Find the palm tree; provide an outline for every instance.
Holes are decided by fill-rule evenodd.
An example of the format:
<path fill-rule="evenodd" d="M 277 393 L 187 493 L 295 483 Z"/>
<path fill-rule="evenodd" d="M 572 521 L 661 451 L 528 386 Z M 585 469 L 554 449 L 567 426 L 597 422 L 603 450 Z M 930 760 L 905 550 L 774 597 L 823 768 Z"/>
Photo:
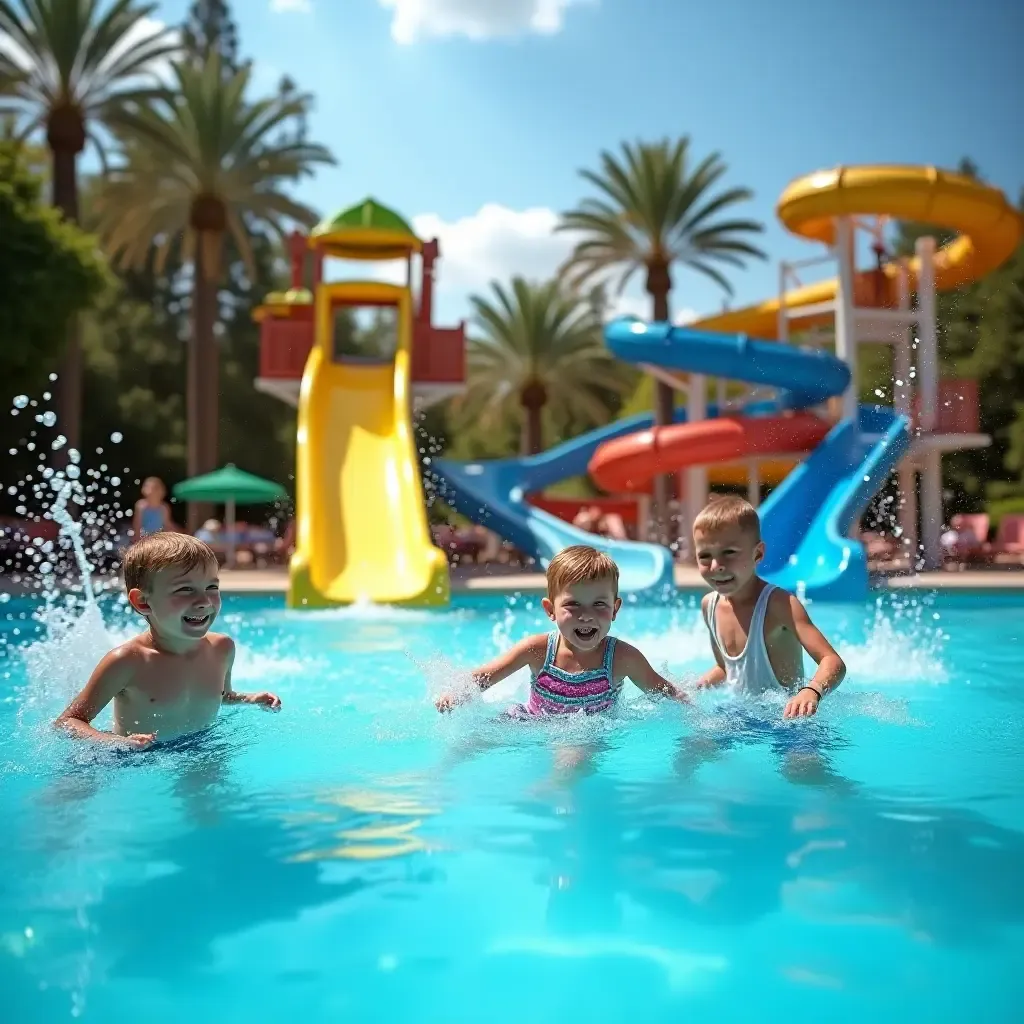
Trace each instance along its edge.
<path fill-rule="evenodd" d="M 764 253 L 748 240 L 764 228 L 756 221 L 731 216 L 731 208 L 753 197 L 745 188 L 719 189 L 718 183 L 728 168 L 716 152 L 693 167 L 688 136 L 672 142 L 622 144 L 620 156 L 602 151 L 600 171 L 582 170 L 580 175 L 598 191 L 600 198 L 585 198 L 577 208 L 564 214 L 557 230 L 580 234 L 565 268 L 568 282 L 576 287 L 593 280 L 606 280 L 617 271 L 619 293 L 637 272 L 645 273 L 645 288 L 652 299 L 652 320 L 669 321 L 673 264 L 686 267 L 711 279 L 731 296 L 732 287 L 718 265 L 743 268 L 746 258 L 764 258 Z M 655 419 L 660 426 L 673 422 L 673 388 L 659 380 L 656 386 Z M 655 495 L 658 515 L 665 526 L 671 489 L 671 476 L 658 478 Z"/>
<path fill-rule="evenodd" d="M 151 94 L 157 81 L 153 73 L 155 64 L 178 48 L 172 32 L 149 20 L 158 5 L 116 0 L 103 9 L 99 0 L 0 0 L 0 35 L 9 38 L 9 49 L 0 50 L 0 112 L 14 112 L 22 123 L 23 136 L 43 128 L 52 158 L 52 201 L 68 219 L 78 221 L 77 157 L 91 141 L 104 153 L 96 127 L 115 127 L 125 106 Z M 82 367 L 78 325 L 72 320 L 59 378 L 59 408 L 61 427 L 73 449 L 80 442 Z"/>
<path fill-rule="evenodd" d="M 515 276 L 508 288 L 494 281 L 491 297 L 471 296 L 473 320 L 480 333 L 470 334 L 467 347 L 467 391 L 459 402 L 460 418 L 488 430 L 506 421 L 511 414 L 521 416 L 521 449 L 524 455 L 541 452 L 545 412 L 563 429 L 571 424 L 604 422 L 609 418 L 610 406 L 634 383 L 631 375 L 621 373 L 602 341 L 601 324 L 591 304 L 564 289 L 557 280 L 536 284 Z"/>
<path fill-rule="evenodd" d="M 266 231 L 283 239 L 294 222 L 311 227 L 317 219 L 314 211 L 286 195 L 282 187 L 312 172 L 313 165 L 336 162 L 326 148 L 304 140 L 289 127 L 308 112 L 312 98 L 294 91 L 250 102 L 245 95 L 250 79 L 250 65 L 228 72 L 215 51 L 202 62 L 173 64 L 176 88 L 164 97 L 126 114 L 120 134 L 125 161 L 108 175 L 96 198 L 97 230 L 109 250 L 123 267 L 145 266 L 155 242 L 155 272 L 161 273 L 172 251 L 191 264 L 192 330 L 187 372 L 188 468 L 190 476 L 217 468 L 218 352 L 216 337 L 219 286 L 223 278 L 225 241 L 229 241 L 253 278 L 254 272 L 250 236 Z M 194 525 L 202 510 L 190 505 L 190 525 Z"/>

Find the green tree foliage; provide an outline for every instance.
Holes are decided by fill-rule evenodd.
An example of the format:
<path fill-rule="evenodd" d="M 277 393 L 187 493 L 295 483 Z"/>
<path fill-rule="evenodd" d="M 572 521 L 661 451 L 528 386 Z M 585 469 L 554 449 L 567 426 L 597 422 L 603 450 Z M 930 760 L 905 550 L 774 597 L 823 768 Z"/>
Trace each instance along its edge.
<path fill-rule="evenodd" d="M 21 149 L 14 141 L 0 142 L 0 299 L 0 371 L 9 394 L 34 391 L 45 381 L 47 372 L 55 364 L 67 340 L 66 325 L 70 317 L 95 301 L 111 281 L 93 238 L 60 217 L 60 212 L 41 203 L 41 179 L 32 173 Z"/>
<path fill-rule="evenodd" d="M 94 0 L 0 0 L 0 37 L 5 37 L 9 45 L 0 49 L 0 114 L 13 113 L 24 135 L 43 131 L 52 157 L 52 201 L 70 221 L 78 221 L 77 157 L 90 141 L 105 158 L 97 126 L 113 127 L 123 112 L 152 93 L 157 82 L 153 71 L 178 46 L 170 31 L 151 22 L 156 5 L 123 0 L 105 3 Z M 72 319 L 63 355 L 59 385 L 61 423 L 73 445 L 79 443 L 82 412 L 82 366 L 80 338 L 76 323 Z"/>
<path fill-rule="evenodd" d="M 516 276 L 508 287 L 494 281 L 491 295 L 471 297 L 475 329 L 467 341 L 467 393 L 456 403 L 456 423 L 475 424 L 502 437 L 517 426 L 521 432 L 521 451 L 531 455 L 564 436 L 569 429 L 605 422 L 624 394 L 635 382 L 635 375 L 616 364 L 602 341 L 601 326 L 591 303 L 566 290 L 556 281 L 534 284 Z M 545 422 L 554 428 L 545 435 Z"/>

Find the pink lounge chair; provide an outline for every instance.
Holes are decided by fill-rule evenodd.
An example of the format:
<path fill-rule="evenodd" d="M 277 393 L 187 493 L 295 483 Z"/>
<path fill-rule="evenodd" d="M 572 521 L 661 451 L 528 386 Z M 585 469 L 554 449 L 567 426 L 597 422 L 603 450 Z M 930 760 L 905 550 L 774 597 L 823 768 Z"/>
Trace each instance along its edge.
<path fill-rule="evenodd" d="M 1002 517 L 994 540 L 990 547 L 993 558 L 1002 557 L 1004 561 L 1019 563 L 1024 561 L 1024 515 L 1018 514 L 1009 514 Z"/>
<path fill-rule="evenodd" d="M 951 531 L 957 535 L 954 541 L 945 543 L 945 555 L 948 560 L 959 563 L 984 561 L 990 557 L 990 547 L 987 541 L 991 518 L 986 514 L 958 514 L 953 516 L 950 525 Z"/>

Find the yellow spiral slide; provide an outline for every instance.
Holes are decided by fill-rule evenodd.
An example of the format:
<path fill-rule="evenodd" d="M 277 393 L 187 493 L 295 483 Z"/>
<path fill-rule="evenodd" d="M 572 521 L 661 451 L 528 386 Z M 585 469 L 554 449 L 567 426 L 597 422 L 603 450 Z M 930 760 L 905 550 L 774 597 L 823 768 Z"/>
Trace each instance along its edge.
<path fill-rule="evenodd" d="M 412 424 L 410 382 L 412 317 L 410 289 L 376 282 L 342 282 L 317 287 L 315 341 L 301 381 L 298 412 L 296 548 L 290 563 L 289 607 L 317 608 L 361 602 L 430 605 L 449 601 L 449 577 L 446 556 L 431 543 Z M 336 356 L 337 310 L 389 310 L 394 333 L 393 358 Z"/>

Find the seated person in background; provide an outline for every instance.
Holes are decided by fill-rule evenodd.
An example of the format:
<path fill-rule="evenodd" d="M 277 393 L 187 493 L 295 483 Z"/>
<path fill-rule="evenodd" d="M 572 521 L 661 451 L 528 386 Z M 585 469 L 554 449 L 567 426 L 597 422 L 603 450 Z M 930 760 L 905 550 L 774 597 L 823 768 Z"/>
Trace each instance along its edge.
<path fill-rule="evenodd" d="M 628 536 L 623 520 L 617 513 L 603 513 L 597 505 L 592 505 L 581 509 L 574 518 L 572 525 L 582 530 L 616 540 L 627 540 Z"/>
<path fill-rule="evenodd" d="M 134 539 L 137 539 L 145 535 L 163 531 L 176 531 L 177 527 L 172 518 L 170 508 L 166 500 L 166 487 L 161 479 L 152 475 L 145 479 L 141 486 L 142 497 L 134 505 L 132 526 Z"/>
<path fill-rule="evenodd" d="M 144 749 L 160 738 L 161 742 L 204 730 L 213 724 L 222 704 L 258 704 L 277 710 L 281 701 L 269 692 L 246 694 L 233 691 L 230 678 L 236 649 L 230 636 L 209 632 L 221 608 L 217 561 L 210 547 L 188 534 L 160 532 L 140 539 L 124 554 L 124 579 L 129 603 L 147 622 L 147 630 L 110 651 L 99 663 L 82 690 L 53 724 L 73 737 L 131 749 Z M 111 732 L 98 730 L 90 723 L 113 700 L 113 727 Z"/>
<path fill-rule="evenodd" d="M 222 534 L 222 526 L 219 520 L 212 518 L 205 521 L 201 527 L 195 532 L 195 538 L 208 545 L 212 545 L 216 544 L 221 540 Z"/>

